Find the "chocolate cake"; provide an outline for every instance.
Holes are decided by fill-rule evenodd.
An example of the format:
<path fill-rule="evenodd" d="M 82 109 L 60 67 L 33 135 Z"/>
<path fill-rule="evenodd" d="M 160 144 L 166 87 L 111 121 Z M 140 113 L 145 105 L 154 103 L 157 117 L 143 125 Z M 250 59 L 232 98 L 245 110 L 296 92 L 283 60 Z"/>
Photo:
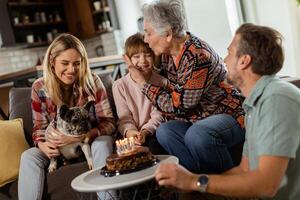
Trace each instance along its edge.
<path fill-rule="evenodd" d="M 155 157 L 149 150 L 149 148 L 140 146 L 135 146 L 133 150 L 127 153 L 126 153 L 119 155 L 115 153 L 106 158 L 106 170 L 113 171 L 121 171 L 132 170 L 139 167 L 140 166 L 148 163 L 151 165 L 156 161 Z"/>

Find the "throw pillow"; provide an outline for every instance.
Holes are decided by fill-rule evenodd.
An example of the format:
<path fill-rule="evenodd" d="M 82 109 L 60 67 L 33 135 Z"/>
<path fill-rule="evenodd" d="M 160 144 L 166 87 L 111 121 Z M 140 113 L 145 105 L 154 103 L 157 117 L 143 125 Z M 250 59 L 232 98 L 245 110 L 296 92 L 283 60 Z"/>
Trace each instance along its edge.
<path fill-rule="evenodd" d="M 22 152 L 29 148 L 29 146 L 26 141 L 24 134 L 23 127 L 23 123 L 22 119 L 15 119 L 13 120 L 8 120 L 6 121 L 0 120 L 0 177 L 0 187 L 17 179 L 19 170 L 20 159 Z"/>

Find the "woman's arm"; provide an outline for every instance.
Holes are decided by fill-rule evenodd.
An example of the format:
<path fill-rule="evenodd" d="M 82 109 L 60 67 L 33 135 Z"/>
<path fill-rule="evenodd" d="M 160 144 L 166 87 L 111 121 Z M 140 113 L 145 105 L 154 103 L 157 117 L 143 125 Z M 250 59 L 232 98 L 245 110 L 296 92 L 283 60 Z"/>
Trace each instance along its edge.
<path fill-rule="evenodd" d="M 43 104 L 42 102 L 39 96 L 39 95 L 43 95 L 43 98 L 46 99 L 46 95 L 45 95 L 41 92 L 39 92 L 39 87 L 40 82 L 36 82 L 32 85 L 31 96 L 31 103 L 33 122 L 33 131 L 32 138 L 35 145 L 36 147 L 39 142 L 45 142 L 45 132 L 50 122 L 49 121 L 49 116 L 47 112 L 47 108 L 45 102 Z"/>
<path fill-rule="evenodd" d="M 45 134 L 47 127 L 48 127 L 51 116 L 55 116 L 55 114 L 56 106 L 52 105 L 46 105 L 47 99 L 46 95 L 45 95 L 44 91 L 40 90 L 40 87 L 42 87 L 42 85 L 41 81 L 37 81 L 32 85 L 31 96 L 31 103 L 33 119 L 33 131 L 32 138 L 35 146 L 39 148 L 49 159 L 58 156 L 60 153 L 58 149 L 57 150 L 57 145 L 54 144 L 45 140 Z M 41 99 L 45 99 L 43 103 Z"/>
<path fill-rule="evenodd" d="M 169 80 L 168 88 L 161 87 L 148 83 L 141 77 L 141 73 L 133 67 L 129 67 L 129 71 L 133 78 L 142 87 L 142 91 L 158 109 L 166 114 L 177 114 L 181 113 L 184 114 L 199 105 L 202 96 L 210 87 L 214 82 L 223 80 L 226 72 L 223 63 L 220 59 L 207 49 L 195 49 L 192 51 L 188 51 L 182 55 L 181 61 L 179 64 L 178 71 L 174 72 L 174 80 Z M 165 57 L 168 59 L 173 59 L 171 58 Z"/>

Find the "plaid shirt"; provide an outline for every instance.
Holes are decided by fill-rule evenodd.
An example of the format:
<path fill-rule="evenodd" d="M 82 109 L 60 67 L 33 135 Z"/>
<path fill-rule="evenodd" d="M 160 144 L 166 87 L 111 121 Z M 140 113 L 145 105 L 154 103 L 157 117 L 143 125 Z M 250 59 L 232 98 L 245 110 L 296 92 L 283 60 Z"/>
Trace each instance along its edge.
<path fill-rule="evenodd" d="M 51 99 L 49 95 L 45 86 L 44 78 L 39 78 L 34 82 L 32 86 L 31 99 L 31 103 L 33 115 L 33 133 L 32 137 L 35 145 L 40 141 L 45 141 L 45 131 L 48 126 L 52 120 L 54 120 L 57 114 L 57 107 Z M 76 106 L 82 106 L 89 101 L 95 101 L 95 111 L 100 123 L 98 125 L 98 134 L 101 135 L 109 135 L 113 133 L 115 129 L 115 121 L 113 117 L 112 111 L 108 100 L 107 95 L 105 88 L 103 84 L 98 76 L 93 74 L 94 81 L 95 83 L 94 94 L 93 96 L 89 96 L 85 93 L 79 96 L 78 92 L 74 92 L 75 98 L 73 99 L 77 99 Z M 91 141 L 97 137 L 99 135 L 93 134 L 95 135 L 91 135 Z M 74 91 L 78 91 L 75 86 L 74 87 Z"/>
<path fill-rule="evenodd" d="M 142 91 L 156 106 L 163 114 L 167 120 L 171 120 L 175 119 L 193 122 L 215 114 L 226 113 L 232 115 L 239 123 L 244 128 L 244 111 L 241 106 L 244 99 L 235 88 L 224 81 L 227 72 L 220 57 L 216 53 L 207 43 L 188 33 L 187 34 L 188 39 L 187 39 L 177 59 L 173 61 L 172 57 L 168 55 L 162 55 L 160 73 L 169 80 L 167 88 L 159 87 L 149 83 L 144 84 Z"/>

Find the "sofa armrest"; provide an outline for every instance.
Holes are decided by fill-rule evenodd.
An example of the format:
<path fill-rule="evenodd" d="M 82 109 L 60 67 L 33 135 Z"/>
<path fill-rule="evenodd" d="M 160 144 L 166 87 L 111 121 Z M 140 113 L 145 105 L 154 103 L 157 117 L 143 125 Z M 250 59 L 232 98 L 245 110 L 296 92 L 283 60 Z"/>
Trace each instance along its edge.
<path fill-rule="evenodd" d="M 31 102 L 31 89 L 30 87 L 20 88 L 14 88 L 14 87 L 10 89 L 9 96 L 9 119 L 21 118 L 23 119 L 23 123 L 25 135 L 27 141 L 30 146 L 34 145 L 33 144 L 32 139 L 32 133 L 33 123 L 32 119 Z"/>

